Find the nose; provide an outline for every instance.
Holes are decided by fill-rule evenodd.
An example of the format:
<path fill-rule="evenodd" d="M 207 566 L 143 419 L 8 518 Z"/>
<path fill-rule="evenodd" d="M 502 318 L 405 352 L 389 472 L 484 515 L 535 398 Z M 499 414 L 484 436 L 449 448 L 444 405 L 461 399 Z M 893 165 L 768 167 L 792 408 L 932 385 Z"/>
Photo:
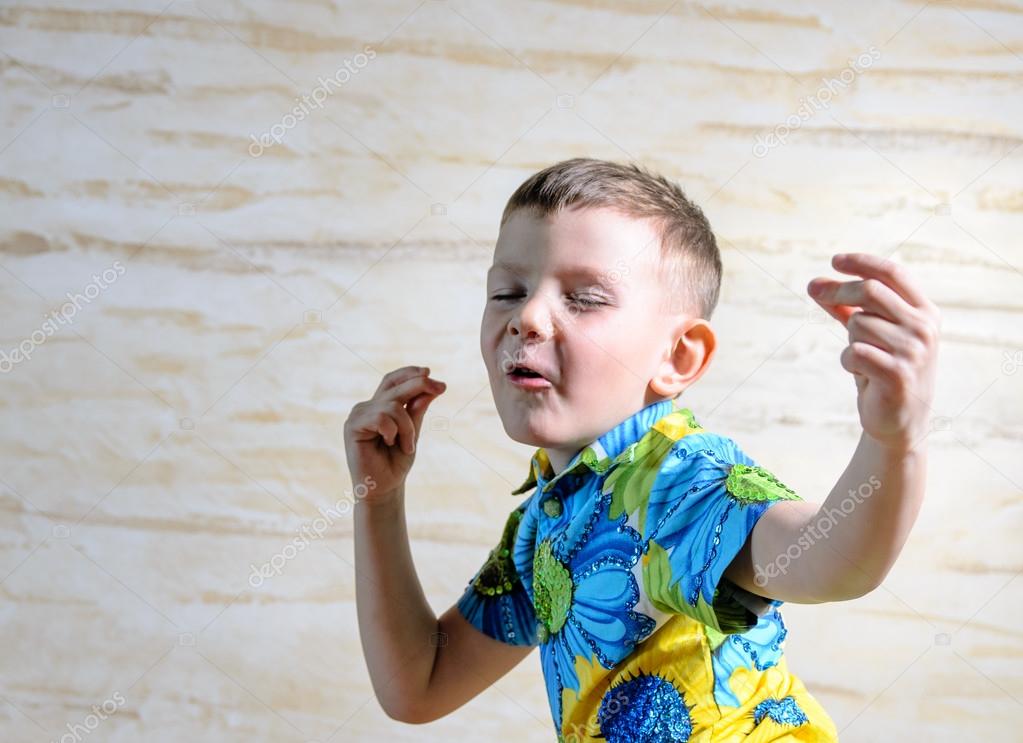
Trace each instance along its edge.
<path fill-rule="evenodd" d="M 525 333 L 528 340 L 539 341 L 549 339 L 553 334 L 554 330 L 551 315 L 543 298 L 539 292 L 522 303 L 518 312 L 513 314 L 508 324 L 508 331 L 513 337 Z"/>

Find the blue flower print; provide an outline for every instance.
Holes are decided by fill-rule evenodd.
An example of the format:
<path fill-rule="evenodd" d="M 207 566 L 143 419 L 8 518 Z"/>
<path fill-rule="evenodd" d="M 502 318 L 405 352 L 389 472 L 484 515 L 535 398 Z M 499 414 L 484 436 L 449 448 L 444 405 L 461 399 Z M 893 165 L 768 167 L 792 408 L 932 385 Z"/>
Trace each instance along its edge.
<path fill-rule="evenodd" d="M 560 721 L 562 688 L 579 691 L 579 679 L 575 669 L 576 657 L 595 658 L 606 668 L 612 668 L 655 629 L 655 620 L 633 610 L 641 594 L 632 569 L 642 552 L 639 533 L 626 524 L 625 516 L 612 521 L 608 516 L 610 496 L 596 493 L 594 482 L 567 503 L 587 504 L 587 510 L 569 514 L 561 529 L 549 529 L 542 519 L 550 519 L 535 501 L 528 507 L 521 526 L 524 536 L 536 535 L 536 548 L 530 565 L 527 555 L 517 551 L 516 560 L 523 584 L 532 596 L 538 622 L 537 635 L 541 650 L 541 661 L 552 711 Z"/>
<path fill-rule="evenodd" d="M 725 570 L 745 542 L 757 521 L 772 504 L 784 499 L 800 498 L 757 465 L 727 437 L 702 432 L 692 434 L 674 442 L 650 490 L 644 521 L 644 537 L 650 541 L 649 550 L 655 566 L 665 557 L 670 569 L 669 585 L 657 585 L 662 598 L 677 593 L 680 599 L 672 609 L 685 612 L 725 633 L 745 631 L 757 623 L 743 607 L 715 603 L 715 595 Z"/>

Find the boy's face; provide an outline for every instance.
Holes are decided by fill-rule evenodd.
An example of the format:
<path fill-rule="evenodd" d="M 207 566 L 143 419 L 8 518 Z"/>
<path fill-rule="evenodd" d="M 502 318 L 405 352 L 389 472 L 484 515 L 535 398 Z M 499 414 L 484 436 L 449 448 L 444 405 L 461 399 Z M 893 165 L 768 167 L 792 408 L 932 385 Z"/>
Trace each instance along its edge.
<path fill-rule="evenodd" d="M 546 448 L 556 471 L 560 471 L 579 449 L 650 403 L 670 396 L 651 389 L 651 380 L 671 367 L 671 352 L 691 316 L 678 309 L 672 313 L 666 285 L 657 273 L 661 237 L 648 220 L 636 219 L 607 208 L 581 208 L 539 218 L 524 210 L 515 211 L 500 231 L 491 268 L 487 276 L 487 299 L 481 325 L 481 348 L 496 405 L 507 435 L 518 442 Z M 512 371 L 522 364 L 542 374 L 543 378 L 523 379 Z"/>

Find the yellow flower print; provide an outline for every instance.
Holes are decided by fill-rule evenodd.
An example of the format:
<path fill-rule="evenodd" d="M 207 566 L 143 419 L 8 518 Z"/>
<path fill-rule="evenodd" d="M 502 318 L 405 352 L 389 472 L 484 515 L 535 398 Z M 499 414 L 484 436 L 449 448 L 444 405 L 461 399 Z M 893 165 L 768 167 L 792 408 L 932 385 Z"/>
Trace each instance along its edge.
<path fill-rule="evenodd" d="M 714 677 L 709 658 L 709 641 L 702 624 L 686 615 L 673 615 L 624 661 L 610 670 L 604 668 L 594 659 L 577 656 L 575 666 L 583 696 L 570 689 L 562 691 L 563 722 L 560 739 L 566 743 L 579 743 L 592 740 L 607 743 L 618 741 L 656 740 L 709 741 L 708 735 L 719 715 L 713 693 Z"/>

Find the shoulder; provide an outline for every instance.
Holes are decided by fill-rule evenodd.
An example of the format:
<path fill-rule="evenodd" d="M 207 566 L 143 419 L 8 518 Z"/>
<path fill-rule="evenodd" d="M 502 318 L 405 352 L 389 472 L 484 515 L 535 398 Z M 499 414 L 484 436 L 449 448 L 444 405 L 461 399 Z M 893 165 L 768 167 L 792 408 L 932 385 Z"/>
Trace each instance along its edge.
<path fill-rule="evenodd" d="M 798 495 L 761 466 L 730 436 L 698 428 L 657 430 L 656 425 L 636 446 L 634 451 L 609 474 L 605 487 L 611 498 L 610 515 L 614 519 L 626 513 L 644 537 L 649 538 L 664 528 L 668 519 L 689 522 L 700 517 L 709 517 L 723 509 L 738 507 L 742 511 L 759 511 L 776 500 L 800 499 Z"/>
<path fill-rule="evenodd" d="M 779 500 L 799 499 L 798 495 L 751 457 L 731 436 L 703 430 L 673 440 L 666 455 L 659 464 L 656 485 L 668 488 L 678 496 L 693 488 L 705 489 L 715 486 L 725 495 L 741 505 Z"/>
<path fill-rule="evenodd" d="M 662 460 L 660 471 L 667 475 L 681 475 L 693 467 L 717 469 L 727 471 L 734 465 L 739 464 L 752 466 L 756 463 L 739 445 L 732 437 L 714 432 L 701 429 L 672 442 L 669 448 L 669 454 Z"/>

